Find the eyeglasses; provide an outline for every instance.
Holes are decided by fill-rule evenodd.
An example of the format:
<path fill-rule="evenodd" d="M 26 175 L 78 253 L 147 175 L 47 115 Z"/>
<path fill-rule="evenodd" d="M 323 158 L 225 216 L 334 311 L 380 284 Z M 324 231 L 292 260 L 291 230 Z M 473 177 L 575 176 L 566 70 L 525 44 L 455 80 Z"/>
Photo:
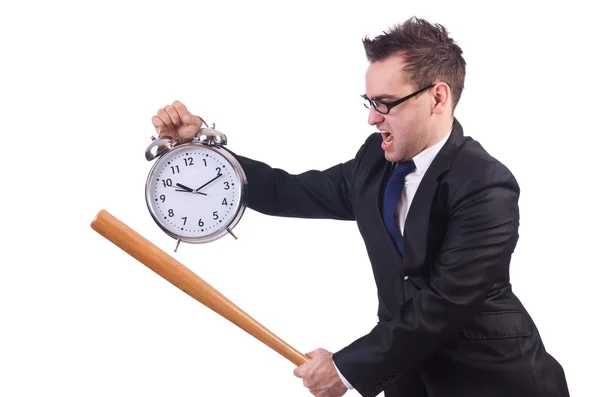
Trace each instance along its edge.
<path fill-rule="evenodd" d="M 360 95 L 365 101 L 364 106 L 369 109 L 372 107 L 378 112 L 382 114 L 388 114 L 391 109 L 396 106 L 421 93 L 435 86 L 435 83 L 430 85 L 404 97 L 392 102 L 388 103 L 376 100 L 372 100 L 365 95 Z"/>

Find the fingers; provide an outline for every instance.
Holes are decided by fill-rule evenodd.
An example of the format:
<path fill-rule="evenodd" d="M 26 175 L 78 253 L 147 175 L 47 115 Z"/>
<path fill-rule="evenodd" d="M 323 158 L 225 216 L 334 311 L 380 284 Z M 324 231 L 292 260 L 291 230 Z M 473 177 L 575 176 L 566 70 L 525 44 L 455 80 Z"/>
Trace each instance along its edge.
<path fill-rule="evenodd" d="M 182 122 L 180 116 L 174 106 L 170 105 L 169 105 L 164 108 L 164 109 L 168 116 L 169 116 L 173 123 L 173 125 L 178 126 L 182 124 Z"/>
<path fill-rule="evenodd" d="M 152 117 L 152 122 L 156 131 L 161 138 L 168 136 L 177 140 L 178 144 L 190 142 L 193 138 L 202 128 L 203 120 L 199 117 L 194 115 L 188 110 L 184 104 L 175 100 L 172 104 L 159 109 L 154 117 Z"/>
<path fill-rule="evenodd" d="M 165 123 L 156 115 L 152 117 L 152 123 L 157 133 L 160 134 L 161 132 L 165 132 L 169 131 L 169 129 Z"/>
<path fill-rule="evenodd" d="M 178 101 L 175 101 L 171 104 L 179 116 L 183 124 L 192 125 L 200 127 L 203 121 L 200 117 L 194 115 L 188 110 L 184 104 Z"/>
<path fill-rule="evenodd" d="M 193 115 L 185 106 L 185 105 L 178 101 L 174 101 L 171 105 L 168 105 L 163 108 L 158 109 L 155 117 L 153 117 L 153 123 L 156 128 L 175 128 L 184 125 L 191 125 L 200 127 L 204 121 L 200 117 Z"/>
<path fill-rule="evenodd" d="M 160 120 L 166 125 L 166 127 L 171 129 L 176 127 L 176 126 L 180 124 L 175 124 L 174 120 L 172 119 L 167 111 L 168 105 L 167 107 L 161 108 L 157 111 L 157 115 Z M 176 119 L 180 122 L 179 118 Z"/>

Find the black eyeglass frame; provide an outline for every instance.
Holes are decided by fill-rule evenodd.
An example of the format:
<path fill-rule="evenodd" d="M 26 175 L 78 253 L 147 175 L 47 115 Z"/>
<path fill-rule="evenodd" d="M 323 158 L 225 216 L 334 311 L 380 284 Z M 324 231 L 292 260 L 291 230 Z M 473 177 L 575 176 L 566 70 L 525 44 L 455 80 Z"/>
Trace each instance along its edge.
<path fill-rule="evenodd" d="M 435 86 L 435 84 L 430 84 L 429 86 L 425 87 L 395 101 L 389 103 L 375 100 L 372 100 L 366 96 L 366 94 L 361 95 L 362 98 L 369 103 L 369 107 L 365 101 L 364 105 L 368 110 L 372 106 L 379 114 L 388 114 L 392 108 L 425 91 Z M 377 106 L 373 104 L 376 103 L 385 106 L 387 110 L 385 112 L 378 110 Z"/>

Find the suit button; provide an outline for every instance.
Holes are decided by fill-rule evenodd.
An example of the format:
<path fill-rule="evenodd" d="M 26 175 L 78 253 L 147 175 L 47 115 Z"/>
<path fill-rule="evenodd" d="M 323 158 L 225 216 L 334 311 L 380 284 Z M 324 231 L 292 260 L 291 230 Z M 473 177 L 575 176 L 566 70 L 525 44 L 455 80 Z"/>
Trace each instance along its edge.
<path fill-rule="evenodd" d="M 404 276 L 404 279 L 405 281 L 409 279 L 409 276 Z"/>

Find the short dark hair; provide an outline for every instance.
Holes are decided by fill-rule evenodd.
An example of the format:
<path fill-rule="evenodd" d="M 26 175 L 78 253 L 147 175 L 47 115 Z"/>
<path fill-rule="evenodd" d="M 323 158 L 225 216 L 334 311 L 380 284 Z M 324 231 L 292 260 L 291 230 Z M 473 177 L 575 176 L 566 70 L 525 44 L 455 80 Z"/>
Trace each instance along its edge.
<path fill-rule="evenodd" d="M 439 24 L 433 24 L 423 19 L 413 17 L 400 24 L 395 25 L 387 31 L 373 39 L 364 38 L 363 43 L 368 61 L 373 62 L 383 60 L 393 55 L 402 55 L 406 63 L 405 70 L 418 88 L 423 88 L 438 80 L 445 82 L 450 88 L 453 98 L 453 109 L 455 109 L 463 90 L 466 71 L 466 63 L 462 55 L 462 50 L 449 35 L 445 27 Z"/>

